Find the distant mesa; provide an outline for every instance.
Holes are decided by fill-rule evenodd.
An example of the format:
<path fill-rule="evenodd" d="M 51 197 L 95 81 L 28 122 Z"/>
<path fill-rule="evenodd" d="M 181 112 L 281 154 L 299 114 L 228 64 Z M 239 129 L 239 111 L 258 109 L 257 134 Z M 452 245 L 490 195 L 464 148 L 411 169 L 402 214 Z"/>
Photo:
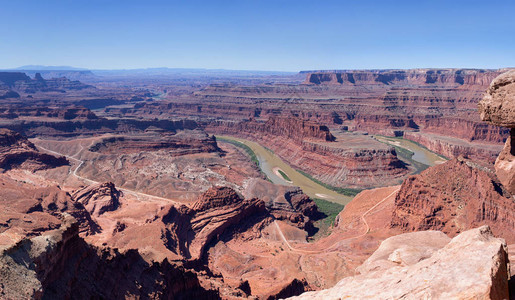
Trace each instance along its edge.
<path fill-rule="evenodd" d="M 319 85 L 332 84 L 336 85 L 361 84 L 383 84 L 387 85 L 394 84 L 453 84 L 457 85 L 486 84 L 492 80 L 498 73 L 493 72 L 493 70 L 479 69 L 413 69 L 409 70 L 364 70 L 302 71 L 301 74 L 307 74 L 305 84 L 314 84 Z"/>
<path fill-rule="evenodd" d="M 90 88 L 94 88 L 93 86 L 84 84 L 78 81 L 72 81 L 64 77 L 45 79 L 42 77 L 41 73 L 37 72 L 34 75 L 35 79 L 32 79 L 24 73 L 20 72 L 0 72 L 0 89 L 10 89 L 17 92 L 32 93 L 40 91 L 44 92 L 55 91 L 80 90 Z"/>
<path fill-rule="evenodd" d="M 66 71 L 72 70 L 76 71 L 83 70 L 89 70 L 85 68 L 80 68 L 69 66 L 54 66 L 34 65 L 25 65 L 12 69 L 15 70 L 43 70 L 47 71 L 60 70 L 68 70 Z"/>

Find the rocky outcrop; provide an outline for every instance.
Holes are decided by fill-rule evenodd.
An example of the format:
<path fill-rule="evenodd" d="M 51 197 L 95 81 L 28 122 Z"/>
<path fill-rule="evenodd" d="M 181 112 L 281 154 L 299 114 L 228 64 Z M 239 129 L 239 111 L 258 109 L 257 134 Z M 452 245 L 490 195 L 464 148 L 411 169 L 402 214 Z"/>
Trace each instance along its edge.
<path fill-rule="evenodd" d="M 501 239 L 494 237 L 488 226 L 484 226 L 463 232 L 447 243 L 446 238 L 437 232 L 420 232 L 404 234 L 384 240 L 380 247 L 365 263 L 361 268 L 362 274 L 345 278 L 329 289 L 315 292 L 309 292 L 289 299 L 341 299 L 345 298 L 362 299 L 366 298 L 397 299 L 407 298 L 416 299 L 508 299 L 508 281 L 509 275 L 507 249 L 505 242 Z"/>
<path fill-rule="evenodd" d="M 433 254 L 448 244 L 452 239 L 440 231 L 423 231 L 408 233 L 392 236 L 381 242 L 379 248 L 360 266 L 356 269 L 359 273 L 364 274 L 375 271 L 381 271 L 386 270 L 392 267 L 403 267 L 413 265 L 425 259 L 430 258 Z"/>
<path fill-rule="evenodd" d="M 13 88 L 14 90 L 26 93 L 45 92 L 57 91 L 59 92 L 73 90 L 81 90 L 83 89 L 94 88 L 93 86 L 84 84 L 79 81 L 72 81 L 64 77 L 48 79 L 43 79 L 40 73 L 36 73 L 34 79 L 30 80 L 19 80 L 14 82 Z"/>
<path fill-rule="evenodd" d="M 498 126 L 511 128 L 515 128 L 515 70 L 511 70 L 495 78 L 491 83 L 485 95 L 478 105 L 480 115 L 482 120 Z"/>
<path fill-rule="evenodd" d="M 277 185 L 265 180 L 256 178 L 252 178 L 246 183 L 246 187 L 243 193 L 245 197 L 249 199 L 254 198 L 258 198 L 264 201 L 267 208 L 275 219 L 282 220 L 286 220 L 301 228 L 309 230 L 312 228 L 311 220 L 315 220 L 321 216 L 315 203 L 297 187 Z"/>
<path fill-rule="evenodd" d="M 34 106 L 23 104 L 8 104 L 0 106 L 0 118 L 14 119 L 13 120 L 25 117 L 52 118 L 63 120 L 93 120 L 98 118 L 91 110 L 78 106 L 73 106 L 62 108 L 57 108 Z"/>
<path fill-rule="evenodd" d="M 508 190 L 513 194 L 515 194 L 515 129 L 512 128 L 510 136 L 506 142 L 505 146 L 499 155 L 495 163 L 496 173 L 499 179 Z"/>
<path fill-rule="evenodd" d="M 223 235 L 228 228 L 233 227 L 232 231 L 238 231 L 245 230 L 246 226 L 262 219 L 266 216 L 266 209 L 263 201 L 258 199 L 245 200 L 229 187 L 213 187 L 200 196 L 198 200 L 189 208 L 183 205 L 177 208 L 172 206 L 163 209 L 158 215 L 158 221 L 165 224 L 165 228 L 164 238 L 169 249 L 191 260 L 200 260 L 204 258 L 207 249 L 211 242 Z"/>
<path fill-rule="evenodd" d="M 21 72 L 0 72 L 0 84 L 3 84 L 10 88 L 14 87 L 15 83 L 18 81 L 30 81 L 31 79 L 25 73 Z"/>
<path fill-rule="evenodd" d="M 68 161 L 65 157 L 57 157 L 48 154 L 40 153 L 33 144 L 20 134 L 11 130 L 0 128 L 0 169 L 7 170 L 15 168 L 21 168 L 33 171 L 52 168 L 69 164 Z"/>
<path fill-rule="evenodd" d="M 497 179 L 494 172 L 487 167 L 465 159 L 454 159 L 443 164 L 432 167 L 418 175 L 412 176 L 405 180 L 395 200 L 395 207 L 391 222 L 391 227 L 407 232 L 426 230 L 439 230 L 453 236 L 465 230 L 482 225 L 489 225 L 497 236 L 501 236 L 510 243 L 515 242 L 515 204 L 510 193 L 504 189 Z"/>
<path fill-rule="evenodd" d="M 108 211 L 113 211 L 117 209 L 120 204 L 119 199 L 121 195 L 123 195 L 121 191 L 117 190 L 112 182 L 106 182 L 87 186 L 75 191 L 72 194 L 72 198 L 76 201 L 82 204 L 91 215 L 95 216 L 99 216 L 104 213 Z"/>
<path fill-rule="evenodd" d="M 451 131 L 453 137 L 471 142 L 476 141 L 486 143 L 500 144 L 504 142 L 509 134 L 507 129 L 488 124 L 475 119 L 468 119 L 464 117 L 454 117 L 436 116 L 425 116 L 425 118 L 417 118 L 415 121 L 419 129 L 422 128 L 424 133 L 430 133 L 442 135 L 448 135 Z"/>
<path fill-rule="evenodd" d="M 32 79 L 24 73 L 20 72 L 0 72 L 0 85 L 19 92 L 29 93 L 42 92 L 49 92 L 56 91 L 60 92 L 70 90 L 80 90 L 90 88 L 94 88 L 93 86 L 84 84 L 78 81 L 71 81 L 65 77 L 55 78 L 49 79 L 47 80 L 42 77 L 40 73 L 35 73 L 34 79 Z"/>
<path fill-rule="evenodd" d="M 495 163 L 496 172 L 500 180 L 509 191 L 515 194 L 515 150 L 514 146 L 515 126 L 515 70 L 511 70 L 497 77 L 491 84 L 485 96 L 478 104 L 481 119 L 495 125 L 511 128 L 510 136 L 507 140 L 504 148 Z"/>
<path fill-rule="evenodd" d="M 63 213 L 68 213 L 78 220 L 79 228 L 80 232 L 85 235 L 89 235 L 97 233 L 101 230 L 100 226 L 92 219 L 89 213 L 82 204 L 73 200 L 69 193 L 65 192 L 59 186 L 54 186 L 35 188 L 9 180 L 5 179 L 1 181 L 2 185 L 0 208 L 3 212 L 0 216 L 0 233 L 7 232 L 16 232 L 16 236 L 30 236 L 49 229 L 53 229 L 58 222 Z"/>
<path fill-rule="evenodd" d="M 171 264 L 167 261 L 148 263 L 139 254 L 137 250 L 130 250 L 125 253 L 120 253 L 115 249 L 94 247 L 86 243 L 78 234 L 78 223 L 70 216 L 65 216 L 63 224 L 60 228 L 29 239 L 25 238 L 14 244 L 0 248 L 0 297 L 8 299 L 89 299 L 93 297 L 99 297 L 109 299 L 129 298 L 184 299 L 189 298 L 218 299 L 219 297 L 215 291 L 206 290 L 200 286 L 199 280 L 195 274 L 180 267 Z"/>
<path fill-rule="evenodd" d="M 20 97 L 19 93 L 12 91 L 6 91 L 1 97 L 0 95 L 0 99 L 19 98 L 20 98 Z"/>

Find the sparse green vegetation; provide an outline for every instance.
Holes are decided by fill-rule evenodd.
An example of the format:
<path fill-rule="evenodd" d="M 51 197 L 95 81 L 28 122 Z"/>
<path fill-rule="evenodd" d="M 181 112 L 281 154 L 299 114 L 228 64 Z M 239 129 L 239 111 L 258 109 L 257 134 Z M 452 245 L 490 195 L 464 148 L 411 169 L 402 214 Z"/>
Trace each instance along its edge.
<path fill-rule="evenodd" d="M 404 161 L 407 162 L 413 166 L 417 170 L 412 174 L 418 174 L 429 167 L 429 165 L 424 164 L 420 162 L 413 160 L 412 158 L 414 154 L 413 152 L 401 147 L 389 144 L 390 146 L 394 147 L 399 158 Z"/>
<path fill-rule="evenodd" d="M 248 155 L 251 159 L 252 163 L 253 161 L 259 168 L 259 162 L 256 155 L 252 149 L 243 143 L 233 140 L 232 140 L 216 136 L 217 140 L 225 142 L 233 145 L 243 149 Z"/>
<path fill-rule="evenodd" d="M 271 174 L 275 173 L 281 178 L 281 174 L 273 168 L 281 169 L 288 177 L 283 179 L 291 181 L 294 185 L 298 186 L 309 196 L 318 198 L 327 197 L 326 200 L 343 204 L 348 203 L 359 190 L 345 189 L 329 189 L 326 185 L 322 185 L 311 177 L 300 173 L 287 164 L 278 156 L 273 153 L 270 149 L 266 149 L 261 145 L 259 143 L 228 136 L 217 136 L 217 139 L 222 142 L 236 142 L 231 144 L 244 149 L 248 147 L 252 150 L 259 160 L 264 165 L 259 165 L 260 169 L 265 168 L 260 171 L 266 174 Z M 253 156 L 246 150 L 250 157 Z M 246 147 L 240 147 L 244 144 Z"/>
<path fill-rule="evenodd" d="M 325 236 L 329 233 L 329 229 L 333 226 L 336 216 L 344 209 L 344 205 L 317 198 L 311 198 L 316 204 L 319 211 L 325 215 L 325 217 L 316 221 L 314 224 L 319 230 L 313 237 L 313 239 L 317 239 Z"/>
<path fill-rule="evenodd" d="M 335 187 L 325 183 L 313 177 L 309 174 L 301 170 L 297 169 L 297 171 L 306 177 L 318 184 L 330 190 L 334 191 L 338 193 L 346 196 L 353 197 L 355 196 L 363 190 L 361 189 L 345 188 Z"/>
<path fill-rule="evenodd" d="M 233 140 L 217 136 L 216 139 L 219 141 L 225 142 L 231 144 L 244 150 L 250 158 L 253 163 L 258 167 L 261 173 L 265 175 L 267 181 L 271 181 L 261 169 L 259 161 L 254 151 L 248 146 L 243 143 Z"/>
<path fill-rule="evenodd" d="M 262 147 L 264 148 L 268 151 L 273 154 L 275 154 L 274 151 L 269 148 L 265 146 Z"/>
<path fill-rule="evenodd" d="M 291 183 L 291 179 L 287 176 L 287 174 L 283 172 L 283 171 L 279 169 L 278 171 L 283 178 L 287 181 L 290 181 Z"/>
<path fill-rule="evenodd" d="M 416 161 L 413 158 L 414 152 L 411 151 L 403 147 L 393 144 L 395 142 L 408 142 L 413 144 L 428 152 L 433 154 L 435 158 L 440 158 L 444 160 L 449 160 L 444 156 L 440 155 L 428 149 L 419 143 L 401 138 L 390 137 L 378 135 L 376 137 L 377 141 L 387 144 L 390 146 L 394 147 L 399 158 L 405 162 L 406 162 L 413 166 L 417 170 L 412 174 L 418 174 L 429 167 L 429 165 Z"/>

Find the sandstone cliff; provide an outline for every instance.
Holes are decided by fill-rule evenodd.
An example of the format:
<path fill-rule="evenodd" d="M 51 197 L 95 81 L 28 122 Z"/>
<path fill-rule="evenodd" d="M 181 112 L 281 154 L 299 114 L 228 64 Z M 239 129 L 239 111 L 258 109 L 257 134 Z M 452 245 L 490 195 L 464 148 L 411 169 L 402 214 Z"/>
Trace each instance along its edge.
<path fill-rule="evenodd" d="M 428 169 L 418 175 L 412 176 L 405 180 L 395 200 L 395 209 L 392 216 L 391 227 L 400 229 L 405 232 L 424 230 L 439 230 L 453 236 L 465 230 L 482 225 L 489 225 L 495 234 L 504 238 L 510 243 L 515 242 L 515 203 L 509 194 L 498 181 L 493 171 L 472 161 L 455 159 Z"/>
<path fill-rule="evenodd" d="M 313 122 L 306 121 L 294 116 L 289 117 L 273 117 L 264 122 L 260 122 L 252 119 L 248 121 L 236 122 L 226 122 L 209 124 L 208 127 L 214 129 L 219 126 L 226 127 L 228 131 L 235 132 L 261 133 L 266 135 L 270 135 L 287 138 L 299 143 L 300 143 L 306 139 L 311 139 L 321 141 L 334 141 L 334 137 L 327 127 Z"/>
<path fill-rule="evenodd" d="M 492 70 L 470 69 L 412 69 L 410 70 L 368 70 L 330 71 L 303 71 L 307 78 L 305 84 L 396 84 L 402 83 L 407 84 L 443 84 L 466 85 L 482 85 L 489 84 L 493 78 L 500 73 Z"/>

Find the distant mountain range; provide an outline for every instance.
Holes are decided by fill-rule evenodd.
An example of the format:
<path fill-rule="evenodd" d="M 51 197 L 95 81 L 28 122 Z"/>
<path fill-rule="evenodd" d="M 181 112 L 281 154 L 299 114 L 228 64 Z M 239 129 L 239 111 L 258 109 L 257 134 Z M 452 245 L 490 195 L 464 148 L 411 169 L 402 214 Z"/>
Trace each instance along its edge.
<path fill-rule="evenodd" d="M 290 75 L 298 73 L 296 72 L 266 71 L 254 70 L 240 70 L 218 69 L 190 68 L 170 68 L 166 67 L 150 68 L 126 69 L 92 69 L 80 68 L 69 66 L 54 66 L 32 65 L 25 65 L 20 67 L 4 70 L 7 71 L 68 71 L 92 71 L 95 75 L 112 76 L 132 76 L 136 75 L 139 76 L 143 75 L 148 76 L 177 75 L 213 75 L 236 76 L 243 76 L 256 75 L 260 76 L 279 75 Z"/>
<path fill-rule="evenodd" d="M 17 72 L 24 73 L 32 78 L 34 78 L 38 72 L 44 79 L 59 78 L 65 77 L 71 80 L 78 80 L 82 82 L 94 83 L 98 81 L 107 80 L 119 80 L 145 78 L 162 79 L 162 78 L 173 79 L 184 79 L 188 78 L 193 79 L 224 80 L 231 79 L 257 79 L 288 78 L 300 75 L 296 72 L 265 71 L 251 70 L 206 69 L 198 68 L 166 68 L 168 67 L 154 68 L 126 69 L 115 69 L 111 70 L 105 69 L 87 69 L 68 66 L 25 65 L 20 67 L 9 69 L 0 70 L 0 72 Z M 298 78 L 300 81 L 304 76 Z"/>
<path fill-rule="evenodd" d="M 68 70 L 78 71 L 82 70 L 84 71 L 89 69 L 84 68 L 80 68 L 68 66 L 52 66 L 34 65 L 26 65 L 15 68 L 10 70 L 40 70 L 53 71 L 57 70 L 61 71 Z"/>

